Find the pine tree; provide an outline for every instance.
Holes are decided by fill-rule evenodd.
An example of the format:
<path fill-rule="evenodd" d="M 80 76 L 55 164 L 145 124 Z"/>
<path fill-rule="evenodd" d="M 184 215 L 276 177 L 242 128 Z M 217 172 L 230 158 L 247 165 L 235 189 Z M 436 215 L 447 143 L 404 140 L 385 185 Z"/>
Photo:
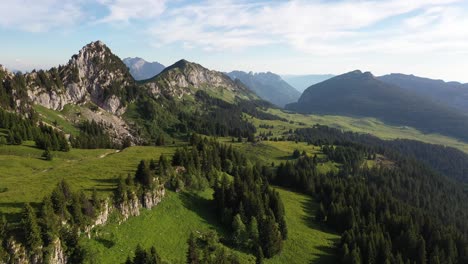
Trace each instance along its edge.
<path fill-rule="evenodd" d="M 58 236 L 59 220 L 57 216 L 58 215 L 55 215 L 52 201 L 50 197 L 45 197 L 42 206 L 40 216 L 41 216 L 42 236 L 43 239 L 45 244 L 47 245 L 53 242 L 54 239 Z"/>
<path fill-rule="evenodd" d="M 258 223 L 255 217 L 251 217 L 250 224 L 249 222 L 248 229 L 248 235 L 250 236 L 251 244 L 250 242 L 252 248 L 256 248 L 259 242 L 259 236 Z"/>
<path fill-rule="evenodd" d="M 259 246 L 258 246 L 255 252 L 256 262 L 256 264 L 263 264 L 264 256 L 262 248 Z"/>
<path fill-rule="evenodd" d="M 53 158 L 53 156 L 49 150 L 50 149 L 46 149 L 42 154 L 41 157 L 48 161 L 51 161 Z"/>
<path fill-rule="evenodd" d="M 269 258 L 280 252 L 282 248 L 282 239 L 280 231 L 278 226 L 274 220 L 274 217 L 271 212 L 270 216 L 266 217 L 262 224 L 261 241 L 263 252 L 266 257 Z"/>
<path fill-rule="evenodd" d="M 233 235 L 233 240 L 235 245 L 240 246 L 244 245 L 247 239 L 246 231 L 246 227 L 241 218 L 239 214 L 238 214 L 236 215 L 235 215 L 232 223 Z"/>
<path fill-rule="evenodd" d="M 28 202 L 24 207 L 22 215 L 22 222 L 21 220 L 22 225 L 23 233 L 25 237 L 26 243 L 25 242 L 27 248 L 32 251 L 35 251 L 42 246 L 42 241 L 40 232 L 40 228 L 37 221 L 37 217 L 33 209 Z"/>
<path fill-rule="evenodd" d="M 196 238 L 194 234 L 192 232 L 191 234 L 188 241 L 189 246 L 187 256 L 187 264 L 196 264 L 200 263 L 200 259 L 198 253 Z"/>
<path fill-rule="evenodd" d="M 152 178 L 152 174 L 145 160 L 141 160 L 138 166 L 137 170 L 135 174 L 135 180 L 141 184 L 146 187 L 149 187 L 151 183 Z"/>

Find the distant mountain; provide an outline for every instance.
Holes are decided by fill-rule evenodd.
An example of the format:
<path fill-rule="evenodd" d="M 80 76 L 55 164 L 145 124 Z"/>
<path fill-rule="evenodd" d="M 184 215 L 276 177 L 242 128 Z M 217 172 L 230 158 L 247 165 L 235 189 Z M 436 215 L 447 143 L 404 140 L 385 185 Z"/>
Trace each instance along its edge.
<path fill-rule="evenodd" d="M 321 82 L 331 78 L 335 76 L 336 75 L 328 74 L 311 74 L 309 75 L 282 75 L 281 77 L 288 83 L 298 91 L 302 93 L 302 92 L 310 86 Z"/>
<path fill-rule="evenodd" d="M 129 69 L 131 74 L 135 80 L 144 80 L 153 77 L 161 72 L 165 67 L 165 66 L 157 62 L 148 62 L 141 58 L 137 57 L 133 58 L 125 58 L 123 61 L 127 66 Z"/>
<path fill-rule="evenodd" d="M 368 72 L 354 71 L 330 79 L 307 88 L 296 103 L 288 105 L 288 109 L 304 113 L 313 113 L 351 116 L 372 117 L 378 118 L 390 124 L 414 127 L 426 133 L 439 133 L 468 141 L 468 117 L 449 107 L 434 102 L 427 98 L 379 80 Z"/>
<path fill-rule="evenodd" d="M 248 73 L 241 71 L 233 71 L 227 74 L 234 80 L 238 79 L 263 99 L 268 101 L 278 106 L 283 107 L 289 103 L 295 102 L 300 97 L 300 93 L 290 85 L 286 82 L 278 75 L 270 72 L 262 73 L 254 73 L 250 72 Z"/>
<path fill-rule="evenodd" d="M 463 112 L 468 113 L 468 84 L 464 84 L 457 82 L 445 82 L 441 80 L 436 80 L 427 78 L 419 77 L 413 75 L 395 74 L 396 73 L 378 77 L 378 79 L 387 83 L 395 85 L 408 91 L 416 93 L 423 96 L 426 96 L 439 103 L 454 107 L 463 111 Z"/>

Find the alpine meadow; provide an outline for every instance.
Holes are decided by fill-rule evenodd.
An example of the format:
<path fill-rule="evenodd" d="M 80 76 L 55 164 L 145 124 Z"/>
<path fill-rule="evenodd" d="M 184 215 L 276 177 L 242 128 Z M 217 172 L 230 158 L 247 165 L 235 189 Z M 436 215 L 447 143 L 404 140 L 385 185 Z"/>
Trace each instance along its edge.
<path fill-rule="evenodd" d="M 90 0 L 28 0 L 7 2 L 0 10 L 0 232 L 0 264 L 158 264 L 169 263 L 210 264 L 337 264 L 468 264 L 468 82 L 467 67 L 468 5 L 463 1 L 340 0 L 242 1 Z"/>

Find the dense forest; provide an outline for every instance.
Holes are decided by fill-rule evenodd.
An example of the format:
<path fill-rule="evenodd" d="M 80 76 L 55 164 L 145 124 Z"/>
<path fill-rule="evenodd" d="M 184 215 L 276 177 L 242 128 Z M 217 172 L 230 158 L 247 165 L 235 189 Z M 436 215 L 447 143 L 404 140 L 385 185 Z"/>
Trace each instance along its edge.
<path fill-rule="evenodd" d="M 231 229 L 233 233 L 231 242 L 237 247 L 253 251 L 258 256 L 269 258 L 281 252 L 283 240 L 287 238 L 287 228 L 284 216 L 284 207 L 278 193 L 269 186 L 267 178 L 271 172 L 269 168 L 256 164 L 252 164 L 245 155 L 235 150 L 230 146 L 221 144 L 216 141 L 192 135 L 190 142 L 192 149 L 184 148 L 179 150 L 173 155 L 172 166 L 182 166 L 186 171 L 185 181 L 176 185 L 178 189 L 182 185 L 203 188 L 206 183 L 214 187 L 214 201 L 219 217 L 224 225 Z M 180 180 L 171 180 L 171 182 L 180 182 Z"/>
<path fill-rule="evenodd" d="M 106 128 L 105 124 L 96 122 L 95 120 L 90 121 L 86 121 L 82 122 L 79 126 L 80 132 L 77 137 L 71 137 L 70 140 L 71 143 L 74 148 L 92 149 L 103 148 L 117 148 L 116 144 L 112 140 L 110 136 L 105 129 Z"/>
<path fill-rule="evenodd" d="M 42 123 L 37 124 L 37 118 L 35 112 L 30 112 L 29 118 L 25 118 L 15 113 L 8 112 L 0 108 L 0 128 L 8 130 L 6 140 L 2 137 L 0 137 L 0 142 L 3 141 L 3 143 L 15 145 L 19 145 L 26 140 L 33 140 L 38 148 L 45 150 L 64 151 L 69 151 L 70 147 L 64 133 Z"/>
<path fill-rule="evenodd" d="M 312 142 L 321 145 L 324 153 L 328 153 L 328 158 L 343 164 L 338 173 L 321 174 L 317 172 L 317 157 L 310 157 L 305 153 L 293 161 L 280 164 L 275 174 L 270 177 L 272 183 L 296 189 L 312 195 L 320 205 L 316 215 L 317 220 L 321 221 L 343 234 L 339 246 L 341 263 L 466 263 L 468 259 L 468 242 L 467 238 L 468 224 L 468 196 L 463 187 L 433 171 L 423 164 L 406 156 L 407 152 L 397 153 L 392 145 L 382 145 L 378 148 L 351 142 L 346 139 L 360 136 L 321 127 L 307 130 L 301 130 L 297 133 Z M 369 167 L 362 165 L 366 159 L 390 153 L 392 158 L 392 164 Z"/>
<path fill-rule="evenodd" d="M 401 155 L 421 162 L 441 174 L 463 182 L 468 182 L 468 155 L 457 149 L 440 145 L 426 143 L 414 140 L 401 139 L 393 140 L 383 140 L 372 135 L 352 132 L 344 132 L 338 129 L 320 125 L 316 125 L 311 128 L 298 129 L 294 131 L 294 139 L 307 142 L 314 145 L 320 146 L 329 144 L 334 145 L 352 145 L 357 143 L 361 148 L 365 148 L 369 152 L 378 152 L 390 158 L 393 158 Z"/>

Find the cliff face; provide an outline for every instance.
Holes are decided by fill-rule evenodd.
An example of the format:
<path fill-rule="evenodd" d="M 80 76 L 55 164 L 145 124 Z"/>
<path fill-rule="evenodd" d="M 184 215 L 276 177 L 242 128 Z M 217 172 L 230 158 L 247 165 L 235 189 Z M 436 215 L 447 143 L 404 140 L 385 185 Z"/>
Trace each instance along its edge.
<path fill-rule="evenodd" d="M 72 56 L 67 65 L 52 69 L 48 71 L 43 71 L 33 72 L 26 75 L 28 90 L 28 96 L 32 102 L 54 110 L 61 110 L 67 104 L 83 104 L 87 102 L 91 102 L 111 113 L 117 115 L 122 115 L 125 111 L 125 104 L 124 99 L 120 97 L 127 87 L 134 85 L 134 81 L 123 62 L 116 56 L 111 51 L 107 46 L 100 41 L 96 41 L 89 44 L 82 48 L 78 54 Z"/>

